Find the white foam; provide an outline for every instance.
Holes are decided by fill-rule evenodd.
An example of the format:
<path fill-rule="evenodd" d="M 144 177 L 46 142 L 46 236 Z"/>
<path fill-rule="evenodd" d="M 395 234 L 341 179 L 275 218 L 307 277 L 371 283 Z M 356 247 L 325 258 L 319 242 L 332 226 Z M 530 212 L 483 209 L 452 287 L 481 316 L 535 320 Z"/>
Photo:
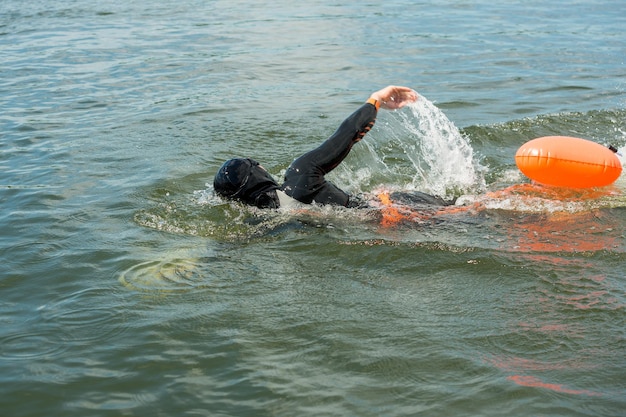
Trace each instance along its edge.
<path fill-rule="evenodd" d="M 468 138 L 462 135 L 458 128 L 429 100 L 421 96 L 416 102 L 396 111 L 381 111 L 378 115 L 378 120 L 372 132 L 359 144 L 355 147 L 348 163 L 343 164 L 332 174 L 338 178 L 339 185 L 352 192 L 365 192 L 381 185 L 386 185 L 393 189 L 414 190 L 425 192 L 446 198 L 451 198 L 465 193 L 482 191 L 485 187 L 484 173 L 486 169 L 477 162 Z"/>

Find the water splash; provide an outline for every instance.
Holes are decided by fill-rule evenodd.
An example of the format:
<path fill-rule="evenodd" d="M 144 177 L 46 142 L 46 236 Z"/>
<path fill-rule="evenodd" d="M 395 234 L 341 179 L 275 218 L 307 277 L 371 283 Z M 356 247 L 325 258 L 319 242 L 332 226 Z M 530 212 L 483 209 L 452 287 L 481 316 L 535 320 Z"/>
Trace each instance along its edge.
<path fill-rule="evenodd" d="M 414 144 L 408 143 L 408 150 L 419 150 L 418 154 L 410 152 L 406 153 L 418 170 L 413 180 L 413 185 L 417 187 L 426 186 L 433 194 L 451 197 L 449 193 L 452 189 L 456 192 L 472 190 L 484 187 L 484 179 L 481 174 L 485 169 L 474 158 L 474 152 L 468 140 L 446 116 L 442 111 L 425 98 L 421 99 L 407 109 L 411 112 L 399 113 L 404 125 L 418 141 Z M 418 120 L 417 126 L 413 123 Z"/>
<path fill-rule="evenodd" d="M 477 160 L 470 142 L 446 116 L 443 112 L 427 99 L 420 96 L 418 101 L 398 111 L 380 111 L 377 123 L 369 136 L 353 151 L 356 155 L 346 167 L 339 169 L 339 178 L 349 183 L 348 188 L 362 192 L 382 184 L 394 189 L 401 189 L 407 191 L 421 191 L 447 198 L 452 198 L 468 192 L 479 192 L 485 189 L 484 174 L 486 170 Z"/>

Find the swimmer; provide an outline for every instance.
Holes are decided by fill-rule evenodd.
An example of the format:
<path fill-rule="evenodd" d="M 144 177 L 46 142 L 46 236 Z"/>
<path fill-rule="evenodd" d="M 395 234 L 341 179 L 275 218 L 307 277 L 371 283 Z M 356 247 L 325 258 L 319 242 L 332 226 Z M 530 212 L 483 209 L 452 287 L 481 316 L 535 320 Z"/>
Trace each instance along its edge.
<path fill-rule="evenodd" d="M 281 204 L 280 193 L 306 204 L 336 205 L 347 207 L 367 206 L 364 202 L 348 194 L 325 179 L 325 175 L 337 167 L 347 156 L 355 143 L 359 142 L 374 125 L 377 113 L 380 108 L 391 110 L 399 109 L 417 100 L 417 93 L 411 88 L 391 85 L 372 93 L 364 104 L 346 119 L 332 135 L 318 147 L 295 159 L 286 171 L 282 186 L 255 160 L 248 158 L 237 158 L 226 161 L 214 176 L 214 191 L 223 198 L 238 201 L 261 208 L 278 208 Z M 446 205 L 445 201 L 423 193 L 415 193 L 413 198 L 425 204 Z"/>

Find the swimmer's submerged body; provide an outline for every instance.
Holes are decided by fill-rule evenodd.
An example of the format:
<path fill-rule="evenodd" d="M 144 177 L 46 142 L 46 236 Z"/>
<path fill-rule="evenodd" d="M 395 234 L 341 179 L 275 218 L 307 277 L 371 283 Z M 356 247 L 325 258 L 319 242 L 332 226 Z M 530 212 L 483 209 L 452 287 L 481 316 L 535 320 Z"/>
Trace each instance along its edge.
<path fill-rule="evenodd" d="M 280 192 L 302 203 L 311 204 L 334 205 L 348 207 L 368 206 L 367 204 L 350 195 L 325 179 L 325 175 L 332 171 L 346 158 L 353 146 L 363 138 L 373 127 L 379 108 L 392 110 L 401 108 L 417 100 L 417 93 L 408 87 L 389 86 L 371 94 L 367 102 L 348 117 L 331 136 L 318 147 L 304 154 L 293 161 L 286 171 L 283 184 L 279 185 L 269 173 L 255 160 L 248 158 L 236 158 L 225 162 L 215 175 L 214 188 L 217 194 L 224 198 L 238 201 L 261 208 L 280 208 Z M 419 204 L 434 205 L 448 205 L 452 203 L 424 193 L 401 193 L 402 200 L 409 200 Z"/>

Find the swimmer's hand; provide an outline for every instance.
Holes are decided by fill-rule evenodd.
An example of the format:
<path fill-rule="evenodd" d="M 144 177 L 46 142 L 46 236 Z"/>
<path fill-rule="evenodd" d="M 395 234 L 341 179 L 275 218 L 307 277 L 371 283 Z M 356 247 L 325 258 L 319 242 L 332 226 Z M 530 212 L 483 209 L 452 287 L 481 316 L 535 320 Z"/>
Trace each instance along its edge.
<path fill-rule="evenodd" d="M 414 90 L 408 87 L 398 86 L 388 86 L 371 94 L 370 99 L 378 100 L 382 108 L 390 110 L 400 109 L 410 103 L 417 101 L 418 95 Z"/>

